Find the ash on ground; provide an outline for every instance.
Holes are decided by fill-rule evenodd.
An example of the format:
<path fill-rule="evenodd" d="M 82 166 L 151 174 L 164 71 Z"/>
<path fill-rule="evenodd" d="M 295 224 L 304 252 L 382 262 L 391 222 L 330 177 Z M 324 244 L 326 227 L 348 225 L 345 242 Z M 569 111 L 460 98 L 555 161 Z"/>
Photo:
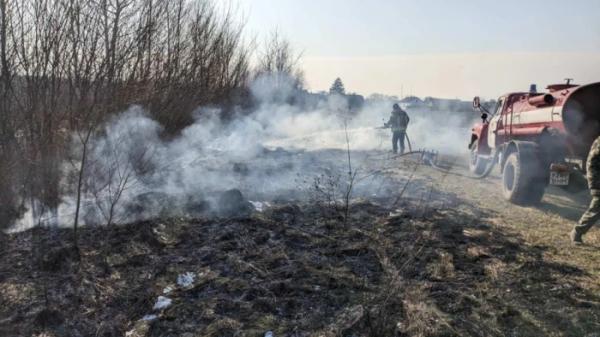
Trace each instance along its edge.
<path fill-rule="evenodd" d="M 347 218 L 343 208 L 324 203 L 279 203 L 258 212 L 232 218 L 174 218 L 139 222 L 122 226 L 82 228 L 80 235 L 80 255 L 74 254 L 70 245 L 71 231 L 38 229 L 11 235 L 2 247 L 3 258 L 0 264 L 0 336 L 263 336 L 268 334 L 276 336 L 421 336 L 542 335 L 545 330 L 529 323 L 529 316 L 536 313 L 546 323 L 568 328 L 569 322 L 544 315 L 547 305 L 532 298 L 543 298 L 565 308 L 573 308 L 573 294 L 599 299 L 563 281 L 565 276 L 576 274 L 579 270 L 539 260 L 543 248 L 524 245 L 519 239 L 481 222 L 484 213 L 457 211 L 453 206 L 432 208 L 416 199 L 402 199 L 393 209 L 360 199 L 351 202 Z M 229 191 L 223 201 L 243 208 L 247 206 L 239 191 Z M 596 308 L 591 299 L 586 307 L 579 307 L 581 315 L 592 317 Z"/>
<path fill-rule="evenodd" d="M 151 178 L 139 178 L 148 183 L 136 185 L 137 193 L 127 190 L 113 209 L 115 222 L 124 223 L 171 217 L 225 217 L 246 216 L 267 204 L 311 201 L 333 204 L 345 203 L 350 199 L 365 198 L 392 209 L 400 198 L 420 198 L 431 190 L 428 182 L 414 178 L 410 175 L 423 164 L 416 156 L 413 161 L 400 160 L 389 152 L 365 151 L 352 151 L 350 163 L 347 152 L 340 150 L 303 151 L 265 148 L 260 155 L 243 161 L 233 161 L 226 155 L 217 154 L 194 160 L 180 173 L 187 176 L 175 179 L 181 186 L 165 188 L 162 175 L 172 178 L 176 173 L 170 171 L 154 173 Z M 96 200 L 84 200 L 81 221 L 89 225 L 103 225 L 107 217 L 98 209 Z M 198 176 L 193 178 L 188 175 Z"/>

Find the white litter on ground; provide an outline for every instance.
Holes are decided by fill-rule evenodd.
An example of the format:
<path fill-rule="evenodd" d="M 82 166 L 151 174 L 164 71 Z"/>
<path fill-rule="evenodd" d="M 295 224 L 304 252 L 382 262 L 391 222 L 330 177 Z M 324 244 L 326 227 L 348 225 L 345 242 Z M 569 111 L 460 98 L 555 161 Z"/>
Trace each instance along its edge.
<path fill-rule="evenodd" d="M 153 310 L 160 310 L 168 307 L 172 304 L 172 300 L 168 298 L 163 296 L 159 296 L 153 308 Z"/>
<path fill-rule="evenodd" d="M 187 273 L 179 275 L 177 279 L 177 283 L 180 287 L 184 287 L 185 288 L 191 286 L 194 282 L 196 276 L 195 274 L 191 272 L 187 272 Z"/>
<path fill-rule="evenodd" d="M 157 315 L 151 314 L 149 315 L 145 315 L 142 319 L 142 320 L 147 321 L 152 321 L 157 319 L 158 317 Z"/>
<path fill-rule="evenodd" d="M 249 201 L 254 207 L 258 212 L 263 212 L 265 209 L 266 208 L 270 206 L 271 205 L 267 202 L 253 201 Z"/>
<path fill-rule="evenodd" d="M 272 331 L 267 331 L 264 335 L 264 337 L 274 337 L 274 335 Z"/>
<path fill-rule="evenodd" d="M 167 294 L 171 293 L 174 289 L 170 286 L 168 286 L 163 289 L 163 294 Z"/>

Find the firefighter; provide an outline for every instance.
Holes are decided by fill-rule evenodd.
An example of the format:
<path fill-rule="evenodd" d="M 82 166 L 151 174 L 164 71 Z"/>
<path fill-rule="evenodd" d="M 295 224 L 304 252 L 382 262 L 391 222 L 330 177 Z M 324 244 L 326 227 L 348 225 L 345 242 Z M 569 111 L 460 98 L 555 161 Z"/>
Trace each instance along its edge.
<path fill-rule="evenodd" d="M 572 242 L 577 245 L 583 244 L 582 238 L 590 228 L 600 220 L 600 137 L 598 137 L 593 144 L 588 155 L 586 166 L 588 184 L 592 198 L 589 208 L 582 216 L 577 226 L 575 226 L 570 235 Z"/>
<path fill-rule="evenodd" d="M 398 142 L 400 145 L 400 153 L 403 154 L 405 148 L 404 141 L 405 143 L 406 132 L 410 119 L 408 115 L 398 104 L 394 104 L 392 113 L 390 118 L 388 122 L 384 124 L 384 127 L 391 128 L 392 136 L 393 152 L 398 154 Z"/>

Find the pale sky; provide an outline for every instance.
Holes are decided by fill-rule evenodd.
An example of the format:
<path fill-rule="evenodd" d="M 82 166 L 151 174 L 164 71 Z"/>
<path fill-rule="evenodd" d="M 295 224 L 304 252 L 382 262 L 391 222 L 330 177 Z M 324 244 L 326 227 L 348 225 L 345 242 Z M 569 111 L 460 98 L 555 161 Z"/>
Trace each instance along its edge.
<path fill-rule="evenodd" d="M 377 92 L 386 94 L 470 98 L 475 95 L 494 97 L 509 91 L 527 90 L 530 83 L 537 83 L 539 87 L 571 77 L 580 83 L 600 81 L 600 0 L 384 0 L 239 0 L 247 23 L 246 30 L 261 41 L 275 29 L 288 38 L 297 50 L 303 52 L 302 65 L 305 71 L 308 87 L 315 91 L 327 89 L 336 77 L 341 77 L 348 90 L 365 95 Z"/>

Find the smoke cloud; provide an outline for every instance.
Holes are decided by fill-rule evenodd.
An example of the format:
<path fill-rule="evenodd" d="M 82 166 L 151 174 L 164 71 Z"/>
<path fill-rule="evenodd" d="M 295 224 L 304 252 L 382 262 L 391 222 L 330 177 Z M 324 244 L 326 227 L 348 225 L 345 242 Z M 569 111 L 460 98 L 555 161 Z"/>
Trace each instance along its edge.
<path fill-rule="evenodd" d="M 349 144 L 353 153 L 353 165 L 358 169 L 367 160 L 373 160 L 367 153 L 378 153 L 391 150 L 390 130 L 378 129 L 389 117 L 393 102 L 382 100 L 368 100 L 360 111 L 350 114 L 348 110 L 348 101 L 343 96 L 328 96 L 310 108 L 288 103 L 296 93 L 291 80 L 277 76 L 259 78 L 251 86 L 252 95 L 259 104 L 255 111 L 240 114 L 228 122 L 222 122 L 218 108 L 199 108 L 195 113 L 194 123 L 186 128 L 174 139 L 162 140 L 162 128 L 141 106 L 133 106 L 112 119 L 90 140 L 86 168 L 84 174 L 84 197 L 82 201 L 81 224 L 92 225 L 128 222 L 162 216 L 181 214 L 209 214 L 218 210 L 218 195 L 224 191 L 238 188 L 251 200 L 302 199 L 315 178 L 325 172 L 342 174 L 348 170 L 343 154 Z M 445 153 L 461 154 L 468 139 L 469 120 L 443 111 L 421 111 L 407 109 L 411 119 L 408 132 L 413 148 L 435 149 Z M 31 210 L 14 225 L 12 230 L 23 230 L 36 225 L 71 226 L 75 212 L 74 183 L 82 151 L 81 142 L 74 136 L 72 146 L 74 162 L 65 165 L 65 196 L 58 209 L 35 215 Z M 365 180 L 365 186 L 356 186 L 358 193 L 375 194 L 369 187 L 372 183 Z"/>

